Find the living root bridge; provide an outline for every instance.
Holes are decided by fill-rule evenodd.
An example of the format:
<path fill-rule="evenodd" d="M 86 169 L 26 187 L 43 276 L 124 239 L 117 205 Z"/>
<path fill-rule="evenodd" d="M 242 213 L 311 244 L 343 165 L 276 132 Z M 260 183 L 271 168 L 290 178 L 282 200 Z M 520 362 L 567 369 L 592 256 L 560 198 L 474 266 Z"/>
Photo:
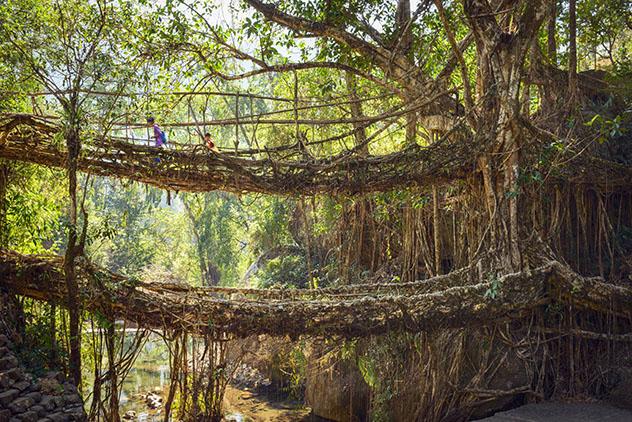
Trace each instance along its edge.
<path fill-rule="evenodd" d="M 85 310 L 134 322 L 145 328 L 180 330 L 196 334 L 223 332 L 239 337 L 261 334 L 297 337 L 301 335 L 355 337 L 382 334 L 391 330 L 402 330 L 412 332 L 485 325 L 504 319 L 522 316 L 537 307 L 558 299 L 573 303 L 576 307 L 627 316 L 632 312 L 632 289 L 607 284 L 598 279 L 580 277 L 555 261 L 530 271 L 505 275 L 497 283 L 465 281 L 466 286 L 455 286 L 462 273 L 453 278 L 449 275 L 419 283 L 431 286 L 416 293 L 398 294 L 398 285 L 352 299 L 340 299 L 338 292 L 326 293 L 316 299 L 262 299 L 249 289 L 222 289 L 231 296 L 248 294 L 250 298 L 222 299 L 208 289 L 140 282 L 111 273 L 84 261 L 77 266 L 81 302 Z M 20 295 L 40 300 L 50 300 L 64 305 L 66 298 L 62 257 L 25 255 L 3 250 L 0 254 L 0 286 Z M 492 298 L 485 292 L 494 292 Z"/>
<path fill-rule="evenodd" d="M 309 195 L 323 193 L 356 194 L 389 190 L 395 187 L 418 186 L 437 184 L 465 177 L 474 167 L 477 147 L 471 142 L 442 142 L 426 148 L 413 146 L 399 152 L 381 156 L 361 156 L 350 152 L 324 159 L 316 158 L 298 161 L 278 159 L 265 154 L 258 154 L 260 158 L 240 158 L 229 153 L 212 154 L 202 145 L 163 149 L 107 138 L 101 139 L 87 139 L 83 141 L 78 166 L 80 171 L 98 175 L 126 178 L 166 189 L 194 192 L 221 190 L 237 193 L 250 192 L 290 195 L 296 194 Z M 60 140 L 61 128 L 46 118 L 28 115 L 8 115 L 0 118 L 0 158 L 29 162 L 53 167 L 66 168 L 67 151 Z"/>

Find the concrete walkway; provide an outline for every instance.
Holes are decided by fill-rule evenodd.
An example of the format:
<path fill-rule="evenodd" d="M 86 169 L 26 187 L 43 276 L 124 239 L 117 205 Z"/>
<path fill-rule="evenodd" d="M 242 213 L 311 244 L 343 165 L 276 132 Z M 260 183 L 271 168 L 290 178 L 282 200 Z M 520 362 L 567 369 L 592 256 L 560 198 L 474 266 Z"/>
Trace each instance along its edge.
<path fill-rule="evenodd" d="M 617 408 L 606 404 L 596 403 L 558 403 L 551 402 L 547 403 L 531 404 L 504 412 L 500 412 L 493 416 L 480 420 L 487 422 L 602 422 L 632 422 L 632 411 Z"/>

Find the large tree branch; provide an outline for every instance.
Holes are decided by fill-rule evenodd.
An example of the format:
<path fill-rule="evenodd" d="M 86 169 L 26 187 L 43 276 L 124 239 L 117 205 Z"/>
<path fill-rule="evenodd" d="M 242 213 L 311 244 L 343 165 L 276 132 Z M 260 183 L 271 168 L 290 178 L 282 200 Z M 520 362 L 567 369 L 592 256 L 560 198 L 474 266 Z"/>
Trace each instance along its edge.
<path fill-rule="evenodd" d="M 385 48 L 374 45 L 350 33 L 339 27 L 326 23 L 316 22 L 303 18 L 291 15 L 281 11 L 273 5 L 257 0 L 245 0 L 248 4 L 261 13 L 269 20 L 292 30 L 309 33 L 322 37 L 327 37 L 347 46 L 355 51 L 373 59 L 378 66 L 387 73 L 392 72 L 397 78 L 403 74 L 412 74 L 411 69 L 414 65 L 402 55 L 397 55 L 394 59 L 392 52 Z"/>
<path fill-rule="evenodd" d="M 523 44 L 518 47 L 518 59 L 520 62 L 524 61 L 526 55 L 532 46 L 532 42 L 547 14 L 547 6 L 543 0 L 532 0 L 527 2 L 526 1 L 526 6 L 518 21 L 518 29 L 515 35 L 515 40 L 522 40 Z"/>
<path fill-rule="evenodd" d="M 322 22 L 317 22 L 280 11 L 276 6 L 257 0 L 245 0 L 249 5 L 264 15 L 267 20 L 278 24 L 294 31 L 310 34 L 319 37 L 331 39 L 341 45 L 346 46 L 370 61 L 375 66 L 379 67 L 393 85 L 397 84 L 403 88 L 400 96 L 406 101 L 410 101 L 410 98 L 434 98 L 436 93 L 444 90 L 441 81 L 435 81 L 426 74 L 421 67 L 417 66 L 409 59 L 400 52 L 394 52 L 389 49 L 370 43 L 338 26 Z M 444 96 L 435 99 L 435 102 L 427 107 L 433 110 L 433 114 L 445 113 L 455 109 L 454 99 Z"/>
<path fill-rule="evenodd" d="M 270 65 L 263 60 L 245 52 L 239 48 L 229 43 L 219 34 L 214 26 L 204 16 L 188 3 L 180 1 L 185 6 L 202 20 L 216 42 L 238 59 L 252 62 L 261 68 L 239 74 L 230 75 L 214 70 L 211 72 L 216 76 L 231 81 L 244 79 L 266 73 L 279 72 L 284 72 L 316 68 L 328 68 L 342 70 L 347 72 L 351 72 L 363 78 L 371 81 L 397 94 L 401 93 L 391 85 L 369 73 L 360 70 L 351 66 L 335 62 L 320 62 L 292 63 Z M 207 60 L 206 55 L 194 46 L 190 44 L 187 44 L 206 62 Z M 379 35 L 375 29 L 374 33 Z"/>
<path fill-rule="evenodd" d="M 487 0 L 465 0 L 463 6 L 466 15 L 478 43 L 483 43 L 491 41 L 495 41 L 502 35 L 502 30 L 495 18 L 496 14 Z"/>
<path fill-rule="evenodd" d="M 333 69 L 352 73 L 358 76 L 375 83 L 383 87 L 396 94 L 401 94 L 401 91 L 384 81 L 371 74 L 361 71 L 354 67 L 345 64 L 334 62 L 305 62 L 303 63 L 291 63 L 272 65 L 266 65 L 261 68 L 237 74 L 228 74 L 212 69 L 211 72 L 213 75 L 225 80 L 230 81 L 240 80 L 267 73 L 277 73 L 292 72 L 298 70 L 302 70 L 322 68 Z"/>
<path fill-rule="evenodd" d="M 381 33 L 362 17 L 358 17 L 352 13 L 347 10 L 343 10 L 342 13 L 344 13 L 352 26 L 363 31 L 372 39 L 382 47 L 387 47 L 383 34 Z"/>

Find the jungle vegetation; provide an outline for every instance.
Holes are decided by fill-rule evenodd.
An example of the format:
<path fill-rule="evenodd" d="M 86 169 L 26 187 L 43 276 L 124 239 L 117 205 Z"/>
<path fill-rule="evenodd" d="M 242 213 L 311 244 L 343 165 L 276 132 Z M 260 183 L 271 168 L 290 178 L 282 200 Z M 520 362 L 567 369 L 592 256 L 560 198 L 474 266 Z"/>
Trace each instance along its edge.
<path fill-rule="evenodd" d="M 117 343 L 114 316 L 91 313 L 82 308 L 78 268 L 86 261 L 132 280 L 206 286 L 287 289 L 318 289 L 362 283 L 402 283 L 440 276 L 471 265 L 491 287 L 480 300 L 494 300 L 502 276 L 534 269 L 546 259 L 563 263 L 577 273 L 629 288 L 632 275 L 632 4 L 627 0 L 397 0 L 165 1 L 57 0 L 5 0 L 0 7 L 0 247 L 20 254 L 62 255 L 66 303 L 45 302 L 2 292 L 24 318 L 3 323 L 21 334 L 25 360 L 42 370 L 60 367 L 80 386 L 85 370 L 106 374 L 82 391 L 94 391 L 90 418 L 118 421 L 117 387 L 134 352 Z M 373 394 L 369 413 L 374 420 L 395 418 L 391 400 L 408 406 L 406 418 L 437 421 L 449 414 L 465 419 L 481 398 L 474 391 L 489 389 L 490 370 L 463 375 L 473 352 L 456 347 L 483 340 L 488 365 L 498 361 L 498 331 L 526 341 L 535 335 L 524 327 L 544 326 L 546 318 L 587 331 L 629 334 L 631 321 L 550 308 L 542 315 L 481 331 L 455 330 L 440 334 L 392 334 L 367 340 L 330 339 L 327 348 L 353 362 Z M 167 134 L 166 154 L 181 150 L 208 156 L 202 137 L 208 131 L 225 158 L 259 160 L 275 182 L 253 191 L 247 187 L 258 175 L 227 165 L 230 180 L 252 179 L 245 187 L 201 192 L 162 183 L 159 173 L 130 167 L 136 178 L 85 171 L 82 163 L 95 147 L 121 142 L 142 145 L 151 156 L 154 141 L 144 122 L 151 115 Z M 604 367 L 616 366 L 615 361 L 594 362 L 588 357 L 605 346 L 577 341 L 531 351 L 529 391 L 538 397 L 602 392 L 609 382 Z M 200 372 L 181 382 L 174 376 L 168 403 L 176 402 L 180 418 L 217 420 L 226 378 L 216 367 L 228 354 L 226 332 L 196 339 L 212 357 L 209 380 Z M 46 146 L 63 152 L 63 160 L 49 165 L 27 150 L 17 159 L 8 153 L 12 132 L 27 114 L 56 127 Z M 346 158 L 358 174 L 368 173 L 364 187 L 351 191 L 321 168 L 308 178 L 316 188 L 286 185 L 292 173 L 275 172 L 275 163 L 286 163 L 298 173 Z M 174 375 L 187 370 L 187 333 L 165 330 Z M 409 176 L 434 162 L 421 184 Z M 81 334 L 89 326 L 102 328 L 90 338 Z M 435 356 L 454 356 L 451 364 L 434 360 Z M 563 356 L 549 366 L 553 353 Z M 450 374 L 443 383 L 436 374 Z M 140 176 L 157 182 L 140 183 Z"/>

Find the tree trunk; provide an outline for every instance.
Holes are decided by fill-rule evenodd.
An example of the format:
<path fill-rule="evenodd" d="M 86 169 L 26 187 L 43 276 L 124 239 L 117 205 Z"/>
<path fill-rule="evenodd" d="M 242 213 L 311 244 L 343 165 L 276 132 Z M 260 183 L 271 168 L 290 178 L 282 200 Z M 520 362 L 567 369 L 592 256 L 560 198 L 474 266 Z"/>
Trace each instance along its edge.
<path fill-rule="evenodd" d="M 7 203 L 6 196 L 9 182 L 10 168 L 8 164 L 3 161 L 0 164 L 0 248 L 4 248 L 8 247 L 9 235 L 7 220 Z"/>
<path fill-rule="evenodd" d="M 518 245 L 520 233 L 520 219 L 518 178 L 520 162 L 520 149 L 523 143 L 522 127 L 520 121 L 521 104 L 520 91 L 525 74 L 524 64 L 527 53 L 531 50 L 533 40 L 546 14 L 546 8 L 543 1 L 523 1 L 514 9 L 522 14 L 499 20 L 487 1 L 468 0 L 464 9 L 475 38 L 479 68 L 478 83 L 480 106 L 477 113 L 479 117 L 476 132 L 480 142 L 489 142 L 488 151 L 480 161 L 490 214 L 488 248 L 497 258 L 497 264 L 505 271 L 518 271 L 521 266 L 521 255 Z"/>
<path fill-rule="evenodd" d="M 547 13 L 548 17 L 547 24 L 547 50 L 548 62 L 553 66 L 557 66 L 557 51 L 556 32 L 557 10 L 557 0 L 548 0 L 548 8 Z M 546 116 L 554 110 L 557 96 L 555 90 L 540 86 L 538 87 L 542 101 L 542 111 Z M 537 53 L 537 42 L 536 40 L 534 48 Z M 536 55 L 534 53 L 533 57 L 540 57 L 540 54 Z M 538 63 L 538 65 L 544 66 L 544 63 Z"/>
<path fill-rule="evenodd" d="M 550 62 L 553 66 L 557 66 L 557 54 L 556 31 L 557 7 L 557 0 L 548 0 L 549 4 L 548 18 L 547 29 L 547 39 L 548 57 Z"/>
<path fill-rule="evenodd" d="M 49 368 L 55 368 L 59 366 L 59 357 L 57 341 L 57 329 L 56 312 L 57 306 L 52 300 L 49 303 L 50 308 L 49 327 L 50 334 L 51 340 L 51 346 L 49 354 Z"/>
<path fill-rule="evenodd" d="M 197 225 L 199 220 L 195 216 L 189 204 L 185 201 L 183 201 L 184 207 L 188 216 L 195 242 L 198 258 L 198 262 L 200 270 L 201 281 L 203 286 L 215 286 L 219 284 L 221 278 L 221 274 L 218 268 L 212 262 L 202 244 L 199 230 Z"/>
<path fill-rule="evenodd" d="M 412 111 L 406 114 L 406 128 L 405 137 L 406 145 L 413 145 L 416 143 L 417 121 L 417 113 Z M 415 99 L 413 95 L 407 95 L 405 101 L 407 106 L 411 105 Z"/>
<path fill-rule="evenodd" d="M 394 41 L 394 49 L 400 51 L 402 54 L 410 59 L 410 56 L 412 44 L 412 34 L 411 15 L 410 0 L 398 0 L 396 12 L 396 17 L 397 27 L 396 38 Z"/>
<path fill-rule="evenodd" d="M 308 213 L 309 208 L 305 206 L 304 200 L 300 199 L 297 203 L 300 213 L 303 218 L 303 222 L 305 233 L 305 255 L 307 274 L 307 288 L 314 288 L 314 276 L 312 262 L 312 238 L 311 234 L 312 226 L 310 223 L 310 219 L 307 213 Z"/>
<path fill-rule="evenodd" d="M 375 270 L 374 254 L 375 248 L 375 236 L 373 222 L 373 210 L 372 201 L 367 198 L 359 198 L 352 202 L 351 207 L 343 206 L 343 217 L 340 221 L 341 242 L 340 247 L 342 259 L 342 279 L 349 284 L 350 280 L 349 275 L 353 267 L 356 271 Z M 357 90 L 357 78 L 353 73 L 345 72 L 347 88 L 349 93 L 351 117 L 356 120 L 360 120 L 365 117 Z M 365 125 L 361 123 L 354 123 L 354 139 L 358 154 L 365 157 L 369 155 Z"/>
<path fill-rule="evenodd" d="M 75 270 L 75 259 L 78 255 L 77 204 L 77 164 L 80 148 L 79 132 L 77 119 L 75 114 L 69 120 L 66 135 L 66 140 L 68 152 L 68 163 L 67 168 L 68 172 L 70 205 L 69 212 L 68 242 L 65 254 L 64 269 L 67 291 L 69 317 L 70 353 L 70 376 L 75 385 L 79 386 L 81 381 L 81 352 L 80 313 L 78 299 L 78 287 Z"/>
<path fill-rule="evenodd" d="M 570 102 L 570 107 L 572 110 L 577 94 L 577 52 L 576 37 L 577 33 L 576 28 L 576 0 L 569 0 L 569 49 L 568 70 L 569 74 L 568 81 L 568 86 Z"/>
<path fill-rule="evenodd" d="M 357 80 L 355 75 L 349 72 L 345 72 L 345 76 L 347 87 L 349 93 L 351 116 L 354 120 L 363 118 L 364 116 L 361 103 L 357 93 Z M 359 154 L 364 156 L 368 156 L 368 145 L 365 144 L 367 139 L 366 135 L 365 124 L 354 121 L 353 125 L 354 131 L 355 145 L 360 147 Z"/>
<path fill-rule="evenodd" d="M 108 364 L 110 389 L 109 406 L 109 421 L 114 422 L 120 422 L 119 405 L 118 376 L 116 364 L 115 365 L 116 358 L 115 354 L 116 350 L 116 343 L 115 320 L 112 319 L 107 329 L 106 337 L 106 345 L 108 357 Z"/>
<path fill-rule="evenodd" d="M 438 275 L 442 274 L 441 257 L 441 242 L 440 229 L 439 206 L 439 194 L 436 185 L 432 185 L 433 217 L 433 232 L 434 254 L 434 274 Z"/>
<path fill-rule="evenodd" d="M 215 265 L 207 258 L 205 264 L 206 269 L 205 276 L 206 281 L 208 286 L 218 286 L 221 279 L 221 274 L 218 267 Z"/>
<path fill-rule="evenodd" d="M 400 54 L 410 60 L 412 49 L 412 30 L 411 19 L 410 0 L 398 0 L 395 19 L 397 26 L 396 36 L 394 40 L 392 50 Z M 416 138 L 417 112 L 409 112 L 406 116 L 406 144 L 411 145 L 415 143 Z M 408 89 L 407 88 L 404 100 L 408 106 L 418 98 L 414 90 Z M 414 85 L 411 75 L 407 75 L 402 82 L 408 87 Z"/>

